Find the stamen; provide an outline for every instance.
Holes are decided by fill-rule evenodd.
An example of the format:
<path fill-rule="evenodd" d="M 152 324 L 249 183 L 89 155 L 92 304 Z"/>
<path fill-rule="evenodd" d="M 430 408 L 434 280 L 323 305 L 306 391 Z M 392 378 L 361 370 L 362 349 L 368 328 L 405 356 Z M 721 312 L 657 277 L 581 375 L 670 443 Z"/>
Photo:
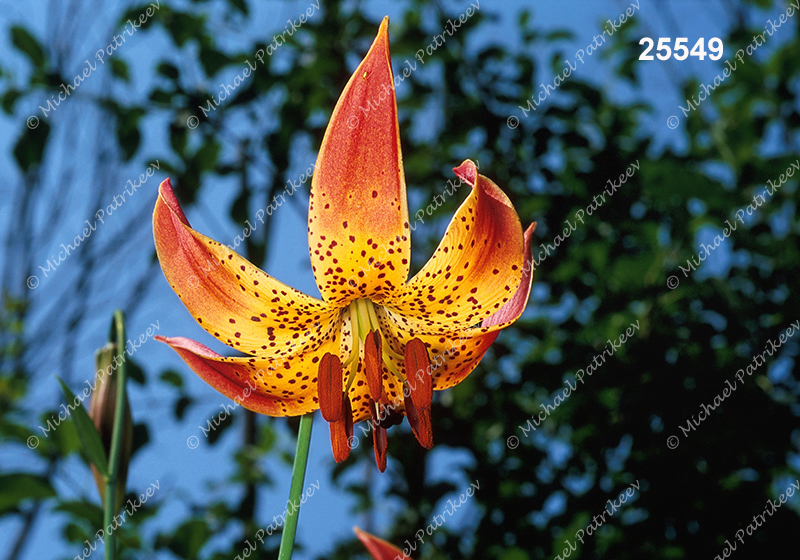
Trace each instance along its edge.
<path fill-rule="evenodd" d="M 382 379 L 382 359 L 378 358 L 381 356 L 381 338 L 379 332 L 371 330 L 367 335 L 365 342 L 364 353 L 364 363 L 369 392 L 372 399 L 377 402 L 382 402 L 384 399 L 384 395 Z"/>
<path fill-rule="evenodd" d="M 384 472 L 386 468 L 388 442 L 386 432 L 386 428 L 381 425 L 380 414 L 380 404 L 370 400 L 371 411 L 373 423 L 373 440 L 376 463 L 381 473 Z"/>
<path fill-rule="evenodd" d="M 318 371 L 319 380 L 318 385 L 319 400 L 320 410 L 323 417 L 327 422 L 336 422 L 341 420 L 343 395 L 342 388 L 343 382 L 342 365 L 337 355 L 326 353 L 321 359 Z"/>
<path fill-rule="evenodd" d="M 382 354 L 383 363 L 385 364 L 393 375 L 401 381 L 401 383 L 405 382 L 405 377 L 396 367 L 393 362 L 390 358 L 385 349 L 386 345 L 383 346 L 384 350 Z"/>
<path fill-rule="evenodd" d="M 344 362 L 343 367 L 347 367 L 351 363 L 358 357 L 359 353 L 358 319 L 357 311 L 354 305 L 355 302 L 351 302 L 348 308 L 350 318 L 351 328 L 352 345 L 350 354 L 346 361 Z"/>
<path fill-rule="evenodd" d="M 352 346 L 350 355 L 342 367 L 349 367 L 349 376 L 345 393 L 349 393 L 354 381 L 356 375 L 358 363 L 358 358 L 360 350 L 359 324 L 357 306 L 356 302 L 352 301 L 348 308 L 350 316 L 351 326 L 351 332 Z"/>
<path fill-rule="evenodd" d="M 352 410 L 349 398 L 345 397 L 342 401 L 341 413 L 342 417 L 339 421 L 329 423 L 330 429 L 332 449 L 334 457 L 337 463 L 346 460 L 349 456 L 351 449 L 350 443 L 352 440 L 353 433 Z"/>
<path fill-rule="evenodd" d="M 349 393 L 355 379 L 358 367 L 358 361 L 353 361 L 350 365 L 350 373 L 345 391 L 345 393 Z"/>
<path fill-rule="evenodd" d="M 368 303 L 368 312 L 370 321 L 373 329 L 380 331 L 380 324 L 373 304 L 370 300 Z"/>
<path fill-rule="evenodd" d="M 360 340 L 364 340 L 368 331 L 370 330 L 370 322 L 368 304 L 368 300 L 363 299 L 359 299 L 355 301 L 357 307 L 357 311 L 359 327 L 358 331 Z M 370 306 L 371 302 L 369 302 Z"/>
<path fill-rule="evenodd" d="M 414 410 L 408 416 L 413 433 L 423 447 L 430 449 L 433 444 L 431 414 L 430 410 L 432 399 L 432 377 L 430 373 L 430 362 L 425 345 L 419 338 L 414 338 L 407 343 L 404 351 L 405 355 L 405 367 L 408 378 L 407 383 L 409 391 L 409 399 L 405 399 L 407 405 L 410 400 Z"/>
<path fill-rule="evenodd" d="M 392 358 L 402 363 L 404 358 L 393 350 L 387 339 L 383 334 L 379 319 L 373 303 L 369 300 L 367 304 L 370 322 L 373 329 L 380 333 L 383 343 L 381 349 L 381 357 L 383 362 L 394 376 L 398 378 L 401 382 L 406 379 L 393 363 Z"/>

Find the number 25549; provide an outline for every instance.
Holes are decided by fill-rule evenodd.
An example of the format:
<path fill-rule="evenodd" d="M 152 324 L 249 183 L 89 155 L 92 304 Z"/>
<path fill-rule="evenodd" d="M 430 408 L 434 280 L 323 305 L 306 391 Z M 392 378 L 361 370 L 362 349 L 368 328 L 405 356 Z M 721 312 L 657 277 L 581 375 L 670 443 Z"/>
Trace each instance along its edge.
<path fill-rule="evenodd" d="M 670 47 L 671 38 L 659 38 L 656 50 L 656 56 L 661 60 L 667 60 L 672 56 L 678 60 L 684 60 L 690 56 L 696 56 L 700 60 L 704 60 L 707 53 L 710 60 L 719 60 L 723 54 L 723 42 L 717 37 L 711 38 L 708 42 L 709 53 L 705 49 L 705 38 L 699 38 L 690 51 L 688 47 L 688 38 L 684 37 L 675 38 L 674 47 Z M 654 58 L 650 53 L 654 45 L 654 41 L 648 37 L 643 37 L 638 44 L 642 45 L 647 45 L 645 49 L 639 57 L 639 60 L 654 60 Z"/>

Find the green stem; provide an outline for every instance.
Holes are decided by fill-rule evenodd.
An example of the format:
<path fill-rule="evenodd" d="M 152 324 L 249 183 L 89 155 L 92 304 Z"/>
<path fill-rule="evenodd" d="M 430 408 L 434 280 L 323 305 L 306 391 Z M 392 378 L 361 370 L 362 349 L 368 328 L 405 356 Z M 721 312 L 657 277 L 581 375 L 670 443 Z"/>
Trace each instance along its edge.
<path fill-rule="evenodd" d="M 300 500 L 303 491 L 304 481 L 310 443 L 314 413 L 301 416 L 300 421 L 295 459 L 292 472 L 288 509 L 290 504 L 293 511 L 287 516 L 284 528 L 282 533 L 278 560 L 291 560 L 299 514 Z"/>
<path fill-rule="evenodd" d="M 115 359 L 119 358 L 117 372 L 118 377 L 113 429 L 109 457 L 108 474 L 105 478 L 104 520 L 104 530 L 113 524 L 116 511 L 116 486 L 122 449 L 122 439 L 125 411 L 126 372 L 125 365 L 125 336 L 124 317 L 121 310 L 115 310 L 112 324 L 110 338 L 115 342 L 117 347 Z M 104 555 L 104 560 L 115 560 L 116 552 L 116 535 L 113 531 L 106 535 Z"/>

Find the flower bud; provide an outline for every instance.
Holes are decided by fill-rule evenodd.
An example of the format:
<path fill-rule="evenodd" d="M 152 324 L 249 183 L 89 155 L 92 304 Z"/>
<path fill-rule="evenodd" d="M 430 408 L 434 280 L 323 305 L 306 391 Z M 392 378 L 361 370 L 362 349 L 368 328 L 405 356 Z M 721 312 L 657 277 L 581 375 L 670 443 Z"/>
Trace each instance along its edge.
<path fill-rule="evenodd" d="M 100 435 L 107 458 L 109 458 L 112 438 L 116 405 L 118 375 L 106 375 L 107 371 L 112 372 L 116 371 L 115 360 L 117 349 L 117 344 L 110 343 L 97 351 L 96 356 L 96 364 L 97 370 L 95 382 L 95 388 L 90 399 L 89 415 Z M 116 507 L 115 512 L 121 508 L 124 500 L 128 468 L 132 452 L 133 432 L 133 425 L 128 398 L 126 393 L 124 419 L 122 429 L 120 461 L 116 486 Z M 105 501 L 105 482 L 103 477 L 94 465 L 90 465 L 101 497 L 101 502 Z"/>

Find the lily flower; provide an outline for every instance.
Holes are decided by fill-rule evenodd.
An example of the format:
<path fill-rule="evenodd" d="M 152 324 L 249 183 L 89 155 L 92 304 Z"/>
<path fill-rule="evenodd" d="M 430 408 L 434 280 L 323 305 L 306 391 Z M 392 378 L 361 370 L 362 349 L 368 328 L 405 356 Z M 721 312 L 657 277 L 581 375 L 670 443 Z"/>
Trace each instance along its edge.
<path fill-rule="evenodd" d="M 389 56 L 388 18 L 384 18 L 374 43 L 344 89 L 323 138 L 310 191 L 308 234 L 312 268 L 322 300 L 306 295 L 269 276 L 229 248 L 191 228 L 167 179 L 160 186 L 153 219 L 156 250 L 166 279 L 199 324 L 211 335 L 249 357 L 224 357 L 197 342 L 184 338 L 155 337 L 171 346 L 205 382 L 246 408 L 270 416 L 296 416 L 319 410 L 329 424 L 335 461 L 345 461 L 354 445 L 353 423 L 371 419 L 376 463 L 382 472 L 386 467 L 386 429 L 407 417 L 416 438 L 424 448 L 432 447 L 431 412 L 432 391 L 454 387 L 471 373 L 501 330 L 519 318 L 528 300 L 533 276 L 529 250 L 535 222 L 523 233 L 520 220 L 507 196 L 468 159 L 453 171 L 471 189 L 427 264 L 410 281 L 410 229 L 393 78 Z"/>

